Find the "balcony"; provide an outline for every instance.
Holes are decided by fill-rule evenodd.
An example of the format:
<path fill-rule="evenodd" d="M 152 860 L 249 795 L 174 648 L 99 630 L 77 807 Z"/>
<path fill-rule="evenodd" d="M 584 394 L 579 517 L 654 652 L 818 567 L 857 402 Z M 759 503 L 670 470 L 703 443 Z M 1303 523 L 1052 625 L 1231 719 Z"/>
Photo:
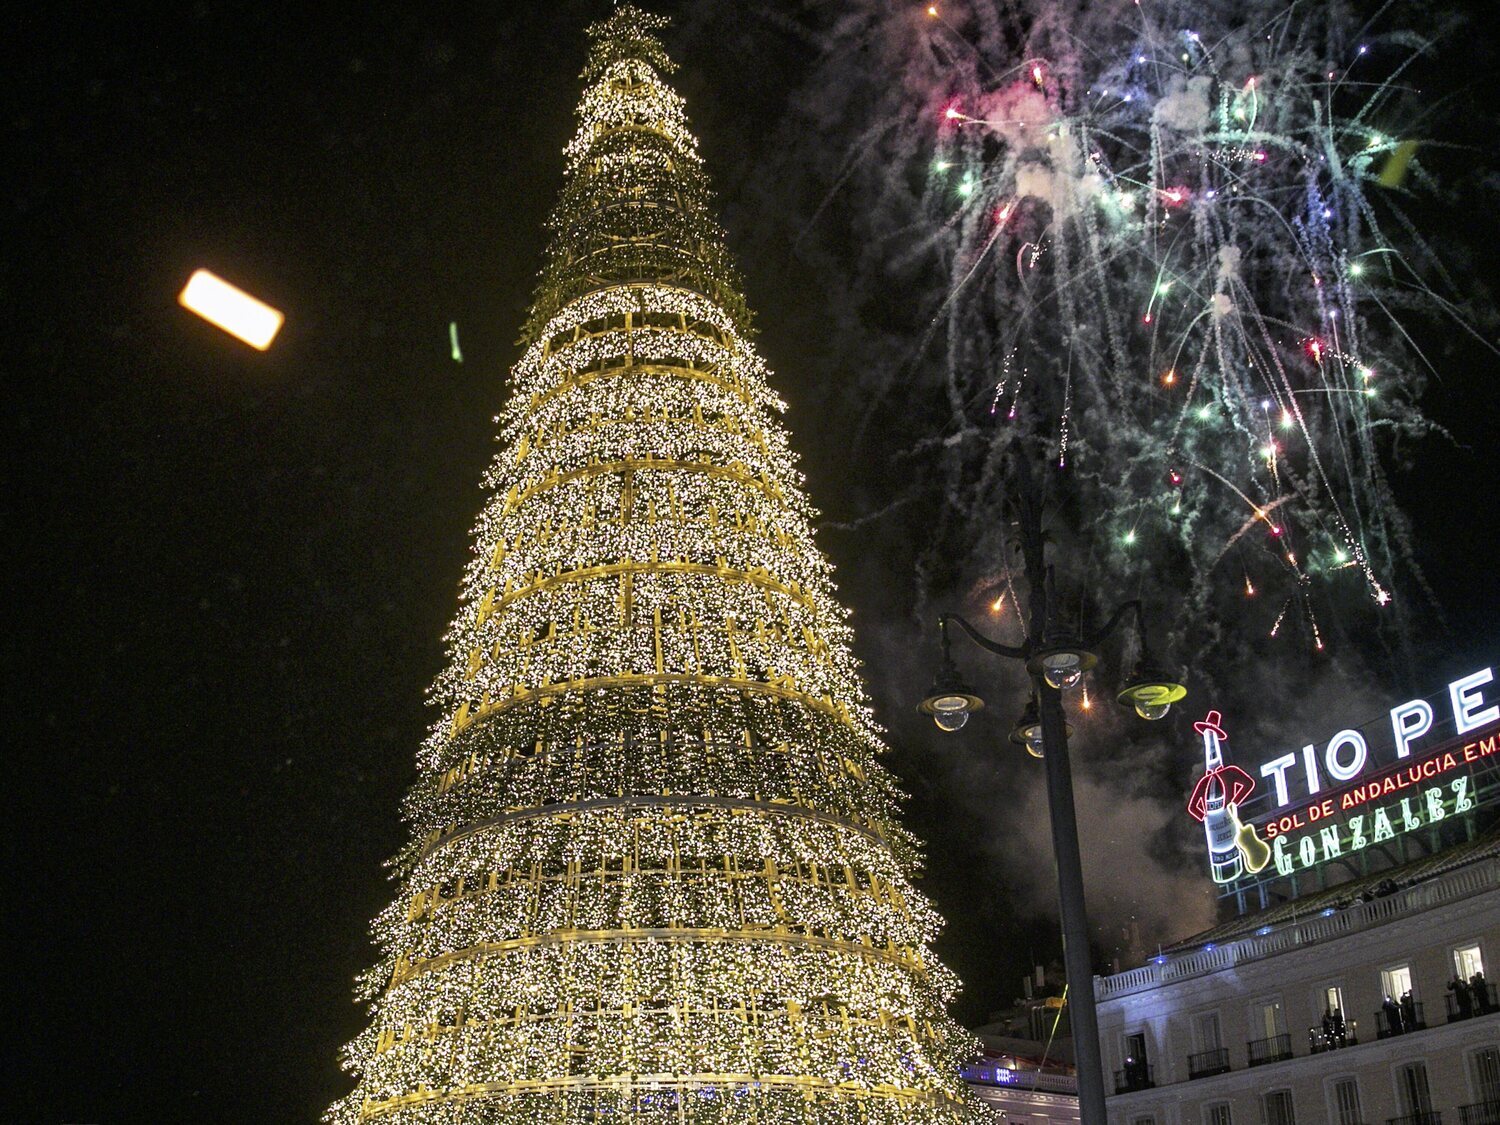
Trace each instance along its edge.
<path fill-rule="evenodd" d="M 1469 986 L 1462 994 L 1455 994 L 1452 990 L 1445 995 L 1447 1022 L 1451 1023 L 1498 1011 L 1500 1006 L 1497 1002 L 1496 984 L 1486 984 L 1478 991 Z"/>
<path fill-rule="evenodd" d="M 960 1067 L 960 1076 L 970 1084 L 1038 1091 L 1077 1094 L 1077 1080 L 1075 1075 L 1037 1070 L 1016 1069 L 1010 1066 L 985 1062 L 974 1062 Z"/>
<path fill-rule="evenodd" d="M 1500 1125 L 1500 1100 L 1489 1100 L 1458 1107 L 1461 1125 Z"/>
<path fill-rule="evenodd" d="M 1317 1054 L 1350 1046 L 1357 1046 L 1359 1042 L 1357 1035 L 1357 1021 L 1350 1021 L 1341 1032 L 1329 1032 L 1320 1027 L 1311 1027 L 1308 1031 L 1308 1046 L 1310 1054 Z"/>
<path fill-rule="evenodd" d="M 1377 1030 L 1377 1039 L 1387 1039 L 1398 1035 L 1426 1029 L 1424 1006 L 1422 1002 L 1408 1001 L 1402 1004 L 1394 1004 L 1376 1011 L 1374 1017 Z"/>
<path fill-rule="evenodd" d="M 1147 1063 L 1127 1060 L 1124 1069 L 1114 1072 L 1116 1094 L 1120 1094 L 1150 1089 L 1154 1088 L 1155 1084 L 1153 1078 L 1154 1068 Z"/>
<path fill-rule="evenodd" d="M 1286 1033 L 1262 1039 L 1247 1042 L 1248 1066 L 1253 1067 L 1293 1058 L 1290 1035 Z"/>
<path fill-rule="evenodd" d="M 1423 1111 L 1386 1119 L 1386 1125 L 1441 1125 L 1441 1113 L 1437 1111 Z"/>
<path fill-rule="evenodd" d="M 1218 1048 L 1188 1055 L 1188 1064 L 1189 1078 L 1193 1079 L 1226 1073 L 1232 1070 L 1229 1059 L 1229 1052 L 1227 1048 Z"/>
<path fill-rule="evenodd" d="M 1104 1000 L 1156 989 L 1162 985 L 1218 973 L 1232 967 L 1279 955 L 1283 952 L 1341 938 L 1453 902 L 1463 901 L 1493 889 L 1500 876 L 1500 857 L 1490 856 L 1401 890 L 1394 894 L 1275 927 L 1272 932 L 1216 943 L 1195 951 L 1184 951 L 1157 958 L 1146 965 L 1110 976 L 1095 979 L 1096 998 Z"/>

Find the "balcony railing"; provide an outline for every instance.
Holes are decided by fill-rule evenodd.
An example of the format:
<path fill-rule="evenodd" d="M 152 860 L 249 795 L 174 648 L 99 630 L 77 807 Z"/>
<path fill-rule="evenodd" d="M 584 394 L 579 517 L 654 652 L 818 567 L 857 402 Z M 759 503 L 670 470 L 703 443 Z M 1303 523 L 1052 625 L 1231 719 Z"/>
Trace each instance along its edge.
<path fill-rule="evenodd" d="M 1077 1078 L 1071 1074 L 1052 1073 L 1038 1070 L 1021 1070 L 997 1064 L 978 1062 L 964 1065 L 960 1069 L 960 1075 L 966 1081 L 975 1084 L 1018 1089 L 1077 1094 Z"/>
<path fill-rule="evenodd" d="M 1155 1088 L 1155 1084 L 1153 1079 L 1154 1069 L 1151 1065 L 1143 1062 L 1128 1061 L 1124 1069 L 1114 1072 L 1115 1082 L 1115 1092 L 1119 1094 Z"/>
<path fill-rule="evenodd" d="M 1378 1039 L 1385 1039 L 1398 1035 L 1426 1029 L 1423 1002 L 1408 1002 L 1377 1010 L 1374 1015 Z"/>
<path fill-rule="evenodd" d="M 1247 1042 L 1248 1058 L 1248 1065 L 1252 1067 L 1294 1058 L 1289 1033 Z"/>
<path fill-rule="evenodd" d="M 1359 1042 L 1357 1035 L 1357 1021 L 1349 1021 L 1342 1031 L 1330 1032 L 1317 1025 L 1308 1029 L 1308 1046 L 1310 1054 L 1317 1054 L 1349 1046 L 1357 1046 Z"/>
<path fill-rule="evenodd" d="M 1461 1125 L 1500 1125 L 1500 1099 L 1496 1099 L 1460 1106 L 1459 1111 Z"/>
<path fill-rule="evenodd" d="M 1448 992 L 1445 996 L 1447 1022 L 1452 1022 L 1471 1018 L 1500 1010 L 1500 1004 L 1497 1004 L 1497 994 L 1496 985 L 1487 983 L 1478 990 L 1468 985 L 1462 993 Z"/>
<path fill-rule="evenodd" d="M 1343 937 L 1385 924 L 1396 918 L 1423 912 L 1491 890 L 1500 874 L 1500 858 L 1488 857 L 1437 877 L 1413 885 L 1390 895 L 1275 927 L 1273 932 L 1207 946 L 1194 952 L 1175 953 L 1122 973 L 1095 979 L 1096 998 L 1106 999 L 1155 988 L 1159 985 L 1220 972 L 1233 966 L 1277 955 L 1288 950 Z"/>
<path fill-rule="evenodd" d="M 1441 1125 L 1441 1113 L 1437 1111 L 1424 1111 L 1390 1118 L 1386 1119 L 1386 1125 Z"/>
<path fill-rule="evenodd" d="M 1188 1060 L 1189 1077 L 1193 1079 L 1226 1073 L 1231 1070 L 1228 1048 L 1217 1048 L 1189 1055 Z"/>

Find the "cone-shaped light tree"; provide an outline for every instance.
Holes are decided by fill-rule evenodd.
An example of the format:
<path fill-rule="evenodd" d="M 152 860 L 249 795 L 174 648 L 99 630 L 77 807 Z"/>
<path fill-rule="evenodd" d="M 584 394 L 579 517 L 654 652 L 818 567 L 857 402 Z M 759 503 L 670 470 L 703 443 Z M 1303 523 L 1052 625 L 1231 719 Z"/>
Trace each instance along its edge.
<path fill-rule="evenodd" d="M 767 381 L 679 97 L 665 85 L 658 19 L 626 5 L 595 27 L 554 235 L 502 418 L 502 438 L 450 642 L 451 662 L 433 689 L 442 717 L 420 755 L 421 778 L 406 803 L 414 840 L 400 861 L 401 894 L 373 923 L 384 958 L 366 977 L 373 1021 L 345 1053 L 358 1085 L 328 1115 L 335 1122 L 871 1123 L 957 1122 L 970 1116 L 956 1066 L 969 1041 L 943 1010 L 956 981 L 926 951 L 940 921 L 908 881 L 917 859 L 911 838 L 894 822 L 898 794 L 876 757 L 882 747 L 863 697 L 844 621 Z"/>

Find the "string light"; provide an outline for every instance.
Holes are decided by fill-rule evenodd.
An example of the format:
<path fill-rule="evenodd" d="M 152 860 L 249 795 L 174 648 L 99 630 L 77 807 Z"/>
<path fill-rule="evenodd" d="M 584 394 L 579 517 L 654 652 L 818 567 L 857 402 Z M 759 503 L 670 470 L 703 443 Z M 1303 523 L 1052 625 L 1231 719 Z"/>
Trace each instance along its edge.
<path fill-rule="evenodd" d="M 897 800 L 833 586 L 766 369 L 755 350 L 681 100 L 659 77 L 671 67 L 654 33 L 665 22 L 625 4 L 591 30 L 593 43 L 548 257 L 500 421 L 501 451 L 483 479 L 493 494 L 477 521 L 458 614 L 445 638 L 449 660 L 429 694 L 440 715 L 417 758 L 422 775 L 403 803 L 413 840 L 397 860 L 401 892 L 372 925 L 382 958 L 360 981 L 372 1021 L 344 1053 L 358 1084 L 328 1114 L 335 1125 L 390 1118 L 404 1122 L 586 1120 L 807 1125 L 826 1120 L 957 1125 L 972 1119 L 956 1064 L 972 1043 L 944 1010 L 957 982 L 929 951 L 941 920 L 911 882 L 918 850 L 897 821 Z"/>

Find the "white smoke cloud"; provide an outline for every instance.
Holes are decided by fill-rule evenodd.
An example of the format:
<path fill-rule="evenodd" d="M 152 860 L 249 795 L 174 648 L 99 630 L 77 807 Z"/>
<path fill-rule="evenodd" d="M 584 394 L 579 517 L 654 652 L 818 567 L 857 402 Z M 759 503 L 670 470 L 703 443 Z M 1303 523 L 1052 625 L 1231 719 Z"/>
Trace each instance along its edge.
<path fill-rule="evenodd" d="M 1153 121 L 1159 126 L 1192 135 L 1202 133 L 1208 126 L 1210 114 L 1209 94 L 1212 80 L 1207 76 L 1198 75 L 1185 80 L 1179 78 L 1172 81 L 1154 108 Z"/>
<path fill-rule="evenodd" d="M 988 95 L 978 108 L 977 116 L 982 116 L 988 126 L 1003 136 L 1013 150 L 1044 142 L 1048 130 L 1057 120 L 1056 112 L 1047 99 L 1034 85 L 1028 82 L 1019 82 L 1006 85 Z"/>
<path fill-rule="evenodd" d="M 1018 164 L 1015 174 L 1015 190 L 1018 197 L 1035 199 L 1048 203 L 1056 218 L 1069 217 L 1102 190 L 1103 178 L 1080 159 L 1078 145 L 1071 139 L 1066 128 L 1060 126 L 1052 130 L 1046 141 L 1047 162 L 1028 160 Z"/>

